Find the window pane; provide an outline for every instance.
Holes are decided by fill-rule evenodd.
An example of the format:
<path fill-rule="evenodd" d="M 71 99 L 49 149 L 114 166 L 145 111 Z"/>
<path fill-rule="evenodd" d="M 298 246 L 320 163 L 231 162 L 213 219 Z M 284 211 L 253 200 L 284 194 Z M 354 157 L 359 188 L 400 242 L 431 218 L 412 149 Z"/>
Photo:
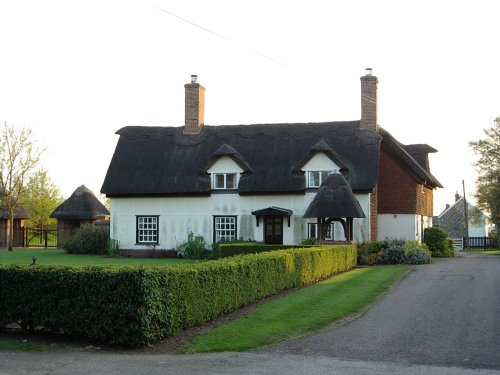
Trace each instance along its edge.
<path fill-rule="evenodd" d="M 228 241 L 236 239 L 236 217 L 215 217 L 215 241 L 219 241 L 223 240 Z"/>
<path fill-rule="evenodd" d="M 224 189 L 225 187 L 225 175 L 223 174 L 216 174 L 215 177 L 215 188 L 218 189 Z"/>
<path fill-rule="evenodd" d="M 158 243 L 158 217 L 150 217 L 147 216 L 143 217 L 137 217 L 137 243 Z"/>
<path fill-rule="evenodd" d="M 232 189 L 236 188 L 236 175 L 234 174 L 227 174 L 226 177 L 226 188 L 228 189 Z"/>
<path fill-rule="evenodd" d="M 312 171 L 310 172 L 309 173 L 309 187 L 319 187 L 320 183 L 319 178 L 320 180 L 320 175 L 318 171 Z"/>

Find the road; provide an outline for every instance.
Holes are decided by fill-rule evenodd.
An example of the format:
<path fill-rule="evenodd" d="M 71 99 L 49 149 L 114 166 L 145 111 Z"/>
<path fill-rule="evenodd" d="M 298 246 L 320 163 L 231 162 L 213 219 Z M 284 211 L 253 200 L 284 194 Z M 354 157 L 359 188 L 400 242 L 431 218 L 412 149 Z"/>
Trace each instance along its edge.
<path fill-rule="evenodd" d="M 316 334 L 292 340 L 257 351 L 244 353 L 227 353 L 192 355 L 129 355 L 101 352 L 81 351 L 40 353 L 0 351 L 0 374 L 88 374 L 95 373 L 118 374 L 293 374 L 438 374 L 500 374 L 500 257 L 473 255 L 454 259 L 436 260 L 431 265 L 417 266 L 394 288 L 390 291 L 362 316 L 338 327 L 333 326 Z"/>

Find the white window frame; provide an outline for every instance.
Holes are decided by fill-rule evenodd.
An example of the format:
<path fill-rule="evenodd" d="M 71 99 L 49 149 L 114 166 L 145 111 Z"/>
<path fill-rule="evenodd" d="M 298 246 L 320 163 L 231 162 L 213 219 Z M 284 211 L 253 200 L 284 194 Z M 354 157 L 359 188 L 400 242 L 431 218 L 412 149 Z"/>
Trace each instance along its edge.
<path fill-rule="evenodd" d="M 223 241 L 229 241 L 237 239 L 237 216 L 214 216 L 214 242 Z"/>
<path fill-rule="evenodd" d="M 307 234 L 308 238 L 314 238 L 318 239 L 319 235 L 319 231 L 318 224 L 316 223 L 308 223 L 308 232 Z M 334 240 L 334 235 L 335 225 L 334 227 L 335 222 L 332 221 L 329 226 L 327 230 L 327 233 L 325 237 L 325 240 Z M 317 235 L 316 236 L 312 236 L 313 232 Z"/>
<path fill-rule="evenodd" d="M 159 215 L 136 215 L 136 244 L 159 244 Z"/>
<path fill-rule="evenodd" d="M 238 173 L 213 173 L 212 176 L 212 188 L 216 190 L 233 190 L 237 189 L 238 185 Z M 229 176 L 232 176 L 233 182 L 233 187 L 228 187 Z M 222 183 L 223 181 L 222 186 L 218 186 L 218 176 L 222 176 L 223 178 Z"/>
<path fill-rule="evenodd" d="M 329 170 L 319 170 L 317 171 L 308 171 L 307 176 L 307 187 L 312 188 L 319 188 L 324 180 L 325 179 L 326 179 L 331 172 L 333 171 Z M 314 174 L 317 174 L 319 183 L 317 185 L 314 183 L 315 179 L 313 177 Z"/>

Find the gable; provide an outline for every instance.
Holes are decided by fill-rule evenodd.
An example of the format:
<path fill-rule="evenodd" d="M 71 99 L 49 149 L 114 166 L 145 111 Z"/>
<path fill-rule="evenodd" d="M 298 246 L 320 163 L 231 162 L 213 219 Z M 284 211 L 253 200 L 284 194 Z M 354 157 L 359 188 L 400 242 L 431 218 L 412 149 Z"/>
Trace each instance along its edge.
<path fill-rule="evenodd" d="M 335 171 L 335 170 L 339 171 L 341 168 L 334 162 L 323 152 L 318 152 L 303 166 L 302 166 L 301 170 L 306 171 Z"/>
<path fill-rule="evenodd" d="M 243 173 L 244 171 L 233 159 L 228 156 L 221 156 L 223 157 L 219 157 L 217 161 L 206 171 L 210 174 L 215 173 Z"/>

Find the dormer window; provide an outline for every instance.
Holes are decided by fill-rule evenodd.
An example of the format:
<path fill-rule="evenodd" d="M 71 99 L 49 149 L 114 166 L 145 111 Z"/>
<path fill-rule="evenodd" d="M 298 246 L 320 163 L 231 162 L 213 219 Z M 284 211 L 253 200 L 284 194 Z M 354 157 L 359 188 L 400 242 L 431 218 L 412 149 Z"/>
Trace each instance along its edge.
<path fill-rule="evenodd" d="M 308 187 L 311 188 L 319 188 L 321 184 L 328 176 L 331 172 L 332 171 L 309 171 L 308 174 Z"/>
<path fill-rule="evenodd" d="M 217 173 L 213 174 L 213 189 L 237 189 L 237 174 L 235 173 Z"/>

